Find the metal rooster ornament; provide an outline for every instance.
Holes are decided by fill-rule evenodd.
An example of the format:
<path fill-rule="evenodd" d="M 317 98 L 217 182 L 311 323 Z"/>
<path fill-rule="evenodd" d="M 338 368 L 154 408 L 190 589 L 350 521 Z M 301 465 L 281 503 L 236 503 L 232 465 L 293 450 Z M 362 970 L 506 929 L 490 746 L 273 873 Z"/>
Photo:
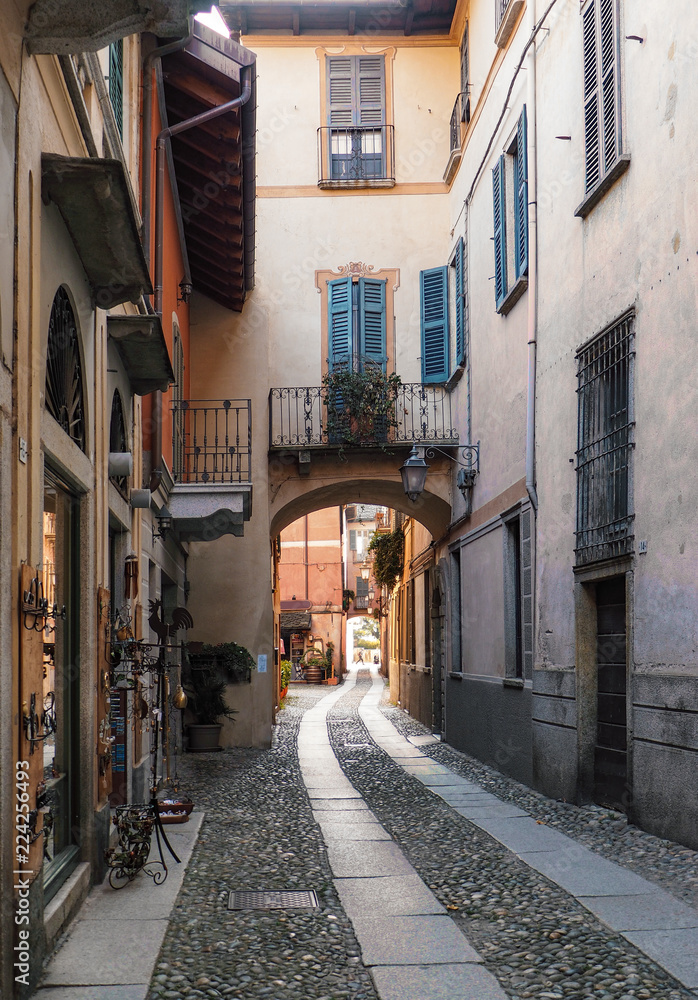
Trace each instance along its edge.
<path fill-rule="evenodd" d="M 148 621 L 151 628 L 158 637 L 159 645 L 166 645 L 169 636 L 173 636 L 181 629 L 188 629 L 193 627 L 193 619 L 190 612 L 185 607 L 176 607 L 172 613 L 172 622 L 168 624 L 161 616 L 162 610 L 162 599 L 149 601 L 150 615 Z"/>

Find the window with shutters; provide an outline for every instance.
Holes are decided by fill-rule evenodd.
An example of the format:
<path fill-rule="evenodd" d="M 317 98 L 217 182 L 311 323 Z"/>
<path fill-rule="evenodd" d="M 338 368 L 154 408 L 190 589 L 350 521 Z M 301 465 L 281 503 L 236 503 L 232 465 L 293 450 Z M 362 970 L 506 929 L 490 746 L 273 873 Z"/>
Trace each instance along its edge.
<path fill-rule="evenodd" d="M 629 313 L 577 353 L 578 371 L 577 525 L 575 547 L 577 566 L 630 554 L 633 550 L 633 518 L 631 490 L 631 470 L 633 409 L 634 314 Z"/>
<path fill-rule="evenodd" d="M 363 371 L 367 366 L 378 365 L 385 373 L 387 360 L 386 335 L 386 281 L 365 277 L 354 278 L 350 276 L 328 282 L 328 366 L 330 371 L 340 367 L 348 367 L 355 371 Z"/>
<path fill-rule="evenodd" d="M 109 96 L 120 137 L 123 141 L 123 38 L 110 45 L 108 51 L 108 84 Z"/>
<path fill-rule="evenodd" d="M 532 565 L 532 517 L 530 507 L 518 507 L 502 515 L 504 526 L 504 561 L 505 673 L 506 678 L 521 680 L 531 679 L 533 667 L 533 588 Z"/>
<path fill-rule="evenodd" d="M 394 184 L 393 128 L 387 123 L 386 101 L 385 59 L 383 55 L 367 55 L 326 56 L 326 124 L 319 129 L 319 185 L 326 187 L 366 186 Z"/>
<path fill-rule="evenodd" d="M 465 240 L 461 236 L 457 242 L 448 266 L 428 269 L 420 271 L 422 383 L 442 383 L 448 381 L 452 371 L 463 365 L 465 361 L 468 337 L 467 257 Z"/>
<path fill-rule="evenodd" d="M 528 173 L 527 150 L 527 113 L 524 105 L 513 137 L 505 152 L 500 156 L 492 172 L 493 192 L 494 252 L 495 263 L 494 288 L 496 307 L 501 314 L 508 313 L 527 288 L 528 256 Z"/>
<path fill-rule="evenodd" d="M 583 72 L 583 98 L 585 161 L 585 199 L 574 214 L 585 217 L 614 182 L 628 168 L 630 157 L 623 149 L 620 50 L 620 17 L 619 0 L 586 0 L 581 9 L 582 24 Z"/>

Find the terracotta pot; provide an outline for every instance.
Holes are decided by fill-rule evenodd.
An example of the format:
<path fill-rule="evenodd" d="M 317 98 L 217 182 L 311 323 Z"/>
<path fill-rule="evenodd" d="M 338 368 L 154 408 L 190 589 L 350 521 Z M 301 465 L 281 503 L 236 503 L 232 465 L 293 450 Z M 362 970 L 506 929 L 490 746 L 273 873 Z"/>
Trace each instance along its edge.
<path fill-rule="evenodd" d="M 280 692 L 280 700 L 283 700 L 286 696 L 288 692 L 288 686 L 285 686 Z"/>

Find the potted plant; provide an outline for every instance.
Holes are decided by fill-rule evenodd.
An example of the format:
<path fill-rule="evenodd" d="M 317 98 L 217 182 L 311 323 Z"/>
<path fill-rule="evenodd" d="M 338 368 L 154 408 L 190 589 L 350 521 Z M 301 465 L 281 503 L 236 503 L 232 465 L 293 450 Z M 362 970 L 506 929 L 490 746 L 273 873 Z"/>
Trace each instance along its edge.
<path fill-rule="evenodd" d="M 229 683 L 251 682 L 251 673 L 255 665 L 252 655 L 246 648 L 237 643 L 231 641 L 214 644 L 193 642 L 189 644 L 189 655 L 190 663 L 194 666 L 211 666 L 224 676 Z"/>
<path fill-rule="evenodd" d="M 395 373 L 386 374 L 381 365 L 364 358 L 351 359 L 345 363 L 336 365 L 322 377 L 322 401 L 326 408 L 326 428 L 330 442 L 340 444 L 340 456 L 346 446 L 380 446 L 384 451 L 391 429 L 397 426 L 396 405 L 398 391 L 402 385 L 401 377 Z"/>
<path fill-rule="evenodd" d="M 355 597 L 355 592 L 350 589 L 344 589 L 343 591 L 342 606 L 343 610 L 347 611 Z"/>
<path fill-rule="evenodd" d="M 323 680 L 326 663 L 325 653 L 321 649 L 313 648 L 309 648 L 303 655 L 300 661 L 305 679 L 307 683 L 315 684 L 319 683 Z"/>
<path fill-rule="evenodd" d="M 203 752 L 217 749 L 223 719 L 227 718 L 233 721 L 236 711 L 228 706 L 224 696 L 227 682 L 216 667 L 209 666 L 192 666 L 190 672 L 190 706 L 198 722 L 188 725 L 189 743 L 188 749 L 192 752 Z"/>
<path fill-rule="evenodd" d="M 292 663 L 290 660 L 282 659 L 280 663 L 280 701 L 287 695 L 289 683 L 292 675 Z"/>

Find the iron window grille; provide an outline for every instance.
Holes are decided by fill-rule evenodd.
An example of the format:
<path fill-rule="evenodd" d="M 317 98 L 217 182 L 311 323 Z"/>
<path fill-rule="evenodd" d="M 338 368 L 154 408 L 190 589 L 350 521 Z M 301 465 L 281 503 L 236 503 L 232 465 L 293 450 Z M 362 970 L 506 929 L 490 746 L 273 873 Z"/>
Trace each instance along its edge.
<path fill-rule="evenodd" d="M 495 30 L 498 31 L 501 25 L 510 3 L 510 0 L 495 0 Z"/>
<path fill-rule="evenodd" d="M 630 313 L 577 352 L 578 372 L 577 519 L 575 552 L 577 566 L 630 554 L 633 549 L 633 524 L 631 470 L 633 405 L 634 315 Z"/>

